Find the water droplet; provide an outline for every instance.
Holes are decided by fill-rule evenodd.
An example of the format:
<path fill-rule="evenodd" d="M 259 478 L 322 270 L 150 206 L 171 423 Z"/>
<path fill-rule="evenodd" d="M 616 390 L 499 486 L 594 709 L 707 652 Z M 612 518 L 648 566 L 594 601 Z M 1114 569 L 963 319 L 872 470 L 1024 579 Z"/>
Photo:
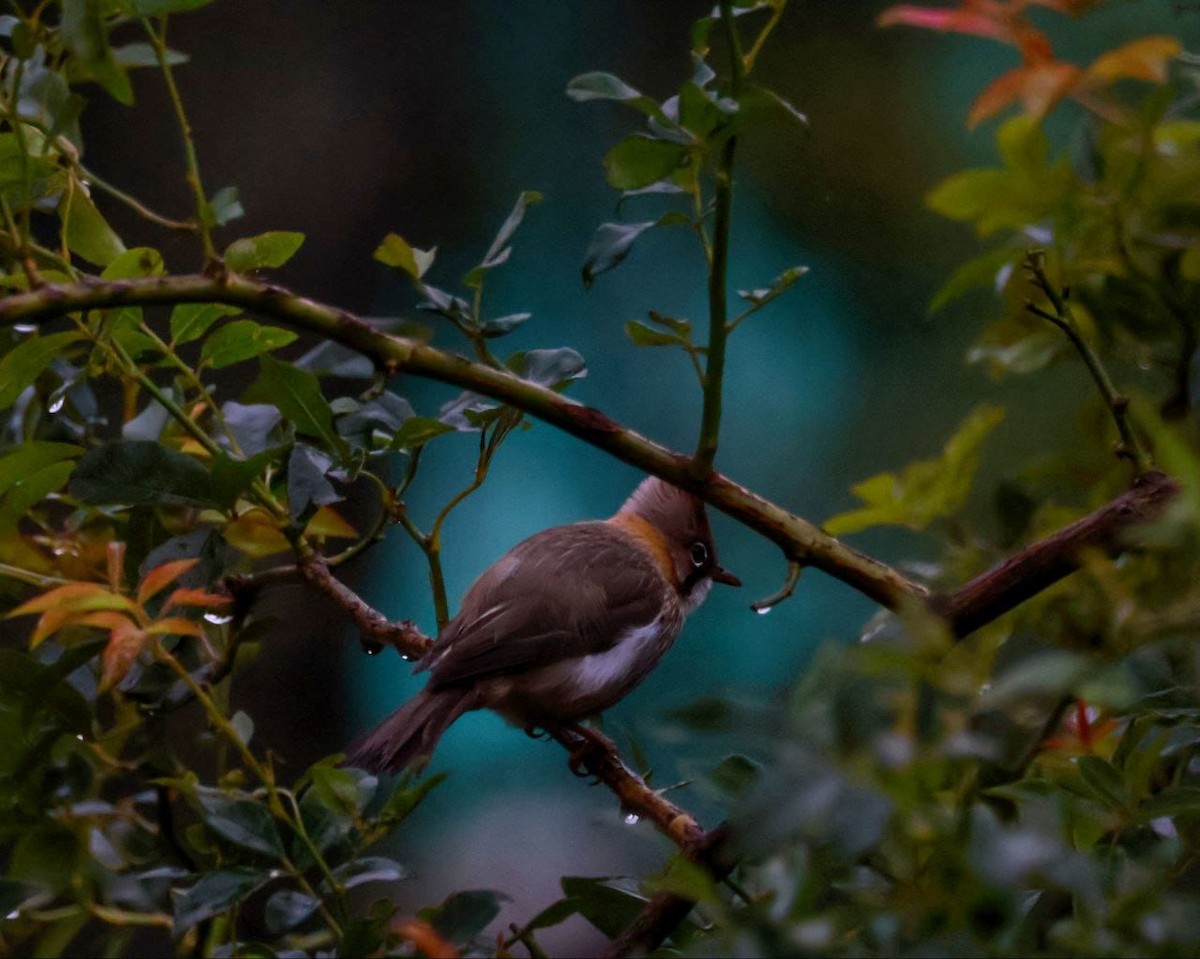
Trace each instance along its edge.
<path fill-rule="evenodd" d="M 12 328 L 16 332 L 22 334 L 27 334 L 35 332 L 38 328 L 36 324 L 14 324 Z"/>
<path fill-rule="evenodd" d="M 204 614 L 203 619 L 213 625 L 224 625 L 230 623 L 234 617 L 230 614 L 226 614 L 214 612 L 209 612 Z"/>
<path fill-rule="evenodd" d="M 18 918 L 20 914 L 20 909 L 15 909 L 6 916 L 6 920 L 12 920 Z"/>
<path fill-rule="evenodd" d="M 757 615 L 764 616 L 770 613 L 773 608 L 772 606 L 767 606 L 756 609 Z"/>
<path fill-rule="evenodd" d="M 640 820 L 640 816 L 634 813 L 627 813 L 624 817 L 624 824 L 631 826 L 636 825 Z"/>
<path fill-rule="evenodd" d="M 375 641 L 364 639 L 360 640 L 363 651 L 369 656 L 374 656 L 379 654 L 383 649 L 383 645 Z"/>
<path fill-rule="evenodd" d="M 51 399 L 48 408 L 48 412 L 52 414 L 58 413 L 61 410 L 65 403 L 65 395 L 57 392 Z"/>

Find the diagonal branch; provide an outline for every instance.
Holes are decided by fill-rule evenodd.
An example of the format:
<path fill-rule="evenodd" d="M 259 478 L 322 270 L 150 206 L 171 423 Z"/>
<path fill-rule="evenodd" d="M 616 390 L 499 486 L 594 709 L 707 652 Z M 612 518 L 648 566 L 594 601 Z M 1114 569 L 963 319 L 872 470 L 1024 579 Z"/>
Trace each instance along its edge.
<path fill-rule="evenodd" d="M 975 578 L 952 594 L 933 598 L 929 605 L 949 623 L 954 636 L 961 638 L 990 623 L 1079 568 L 1083 554 L 1093 550 L 1116 553 L 1129 544 L 1128 537 L 1132 528 L 1157 520 L 1180 488 L 1178 481 L 1156 470 L 1140 475 L 1133 488 L 1087 516 L 1029 547 Z M 649 900 L 632 923 L 609 946 L 604 955 L 608 959 L 653 953 L 686 918 L 696 903 L 675 893 L 660 893 Z M 716 881 L 729 874 L 736 864 L 736 852 L 730 849 L 729 835 L 721 827 L 683 847 L 685 855 L 706 867 Z"/>
<path fill-rule="evenodd" d="M 410 339 L 389 334 L 343 310 L 296 295 L 285 289 L 240 276 L 175 275 L 112 281 L 85 280 L 74 284 L 48 285 L 31 292 L 0 298 L 0 326 L 26 321 L 44 320 L 83 310 L 132 305 L 172 305 L 181 303 L 220 302 L 252 310 L 345 345 L 371 358 L 386 374 L 403 371 L 475 391 L 524 411 L 628 463 L 686 489 L 779 546 L 787 560 L 819 568 L 888 608 L 926 597 L 926 590 L 894 569 L 851 548 L 814 525 L 716 472 L 700 478 L 693 474 L 693 460 L 620 425 L 605 414 L 514 375 Z"/>

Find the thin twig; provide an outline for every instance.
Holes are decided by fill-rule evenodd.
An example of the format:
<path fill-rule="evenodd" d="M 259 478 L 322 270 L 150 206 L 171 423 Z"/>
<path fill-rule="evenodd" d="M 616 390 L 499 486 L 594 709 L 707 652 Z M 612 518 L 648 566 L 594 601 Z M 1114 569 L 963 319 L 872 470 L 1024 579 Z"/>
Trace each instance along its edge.
<path fill-rule="evenodd" d="M 695 476 L 704 477 L 712 473 L 718 447 L 723 399 L 723 384 L 727 338 L 729 334 L 727 298 L 728 265 L 732 215 L 733 175 L 737 138 L 731 135 L 723 142 L 714 180 L 714 224 L 708 280 L 709 326 L 704 378 L 700 433 L 692 466 Z M 733 14 L 731 0 L 720 0 L 720 18 L 725 30 L 731 65 L 731 97 L 736 100 L 740 92 L 743 79 L 742 53 Z"/>
<path fill-rule="evenodd" d="M 144 16 L 141 21 L 155 54 L 179 128 L 184 150 L 186 169 L 186 180 L 194 195 L 197 231 L 200 237 L 206 268 L 218 260 L 207 219 L 208 202 L 206 198 L 200 173 L 198 156 L 189 120 L 171 68 L 166 40 L 167 17 L 160 19 L 161 30 L 155 30 L 149 19 Z"/>
<path fill-rule="evenodd" d="M 1045 271 L 1045 259 L 1042 251 L 1032 251 L 1027 254 L 1024 265 L 1038 287 L 1052 304 L 1053 313 L 1031 301 L 1026 302 L 1026 308 L 1032 313 L 1054 324 L 1066 335 L 1084 362 L 1113 418 L 1121 439 L 1119 454 L 1130 459 L 1139 474 L 1152 468 L 1152 460 L 1131 427 L 1128 410 L 1129 398 L 1118 392 L 1097 353 L 1080 333 L 1065 295 L 1050 282 Z"/>

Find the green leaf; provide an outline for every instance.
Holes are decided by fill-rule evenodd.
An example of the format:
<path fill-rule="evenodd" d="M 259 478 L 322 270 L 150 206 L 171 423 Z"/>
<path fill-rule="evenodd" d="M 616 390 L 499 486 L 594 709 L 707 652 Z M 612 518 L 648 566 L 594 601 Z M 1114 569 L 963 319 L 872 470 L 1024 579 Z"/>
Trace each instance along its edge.
<path fill-rule="evenodd" d="M 616 938 L 632 923 L 646 903 L 648 899 L 630 887 L 627 881 L 621 879 L 578 877 L 566 876 L 561 879 L 561 886 L 565 895 L 577 905 L 577 912 L 606 936 Z"/>
<path fill-rule="evenodd" d="M 401 780 L 386 801 L 377 817 L 381 824 L 389 828 L 393 827 L 407 818 L 424 800 L 430 793 L 446 779 L 448 774 L 444 772 L 422 778 L 415 783 L 408 779 Z"/>
<path fill-rule="evenodd" d="M 879 525 L 903 525 L 920 531 L 935 520 L 955 515 L 964 505 L 979 463 L 979 449 L 983 441 L 1003 419 L 1003 409 L 982 404 L 971 412 L 948 441 L 937 459 L 910 463 L 900 474 L 882 473 L 854 485 L 851 491 L 865 503 L 865 507 L 840 514 L 827 521 L 823 526 L 834 535 L 843 535 Z"/>
<path fill-rule="evenodd" d="M 89 450 L 78 463 L 70 481 L 70 494 L 87 503 L 96 504 L 148 505 L 158 503 L 182 503 L 205 506 L 218 505 L 208 472 L 198 460 L 151 441 L 116 440 Z"/>
<path fill-rule="evenodd" d="M 236 187 L 230 186 L 219 190 L 209 199 L 204 213 L 210 225 L 223 226 L 245 215 L 245 211 L 239 199 L 239 194 Z"/>
<path fill-rule="evenodd" d="M 196 791 L 202 819 L 213 831 L 241 848 L 262 854 L 273 859 L 281 859 L 284 855 L 284 848 L 272 815 L 263 803 L 246 799 L 234 799 L 217 789 L 201 787 Z"/>
<path fill-rule="evenodd" d="M 1026 700 L 1060 697 L 1071 692 L 1096 669 L 1096 663 L 1088 657 L 1063 651 L 1054 651 L 1028 657 L 999 675 L 981 698 L 980 707 L 986 710 L 995 710 L 1021 703 Z"/>
<path fill-rule="evenodd" d="M 241 308 L 215 303 L 197 303 L 193 304 L 179 304 L 173 308 L 170 319 L 172 345 L 178 346 L 201 338 L 215 322 L 223 317 L 237 315 L 242 312 Z"/>
<path fill-rule="evenodd" d="M 432 265 L 438 252 L 436 246 L 425 251 L 412 246 L 397 233 L 388 233 L 373 254 L 376 260 L 388 266 L 400 269 L 407 273 L 415 280 L 419 280 Z"/>
<path fill-rule="evenodd" d="M 32 336 L 22 341 L 0 359 L 0 410 L 11 406 L 20 396 L 49 366 L 57 358 L 62 356 L 67 347 L 83 338 L 82 333 L 69 331 L 55 334 Z"/>
<path fill-rule="evenodd" d="M 280 889 L 273 893 L 268 899 L 264 907 L 264 918 L 268 929 L 278 936 L 298 926 L 311 917 L 320 905 L 320 900 L 300 890 L 288 889 Z M 247 954 L 239 948 L 236 954 L 241 957 Z"/>
<path fill-rule="evenodd" d="M 724 758 L 719 765 L 712 770 L 708 778 L 725 794 L 735 799 L 741 798 L 757 780 L 761 772 L 761 765 L 741 754 L 732 754 Z"/>
<path fill-rule="evenodd" d="M 98 81 L 117 101 L 130 106 L 133 101 L 132 87 L 127 77 L 114 60 L 110 46 L 102 5 L 94 0 L 63 0 L 60 32 L 64 45 L 76 58 L 73 64 L 80 67 L 84 78 Z"/>
<path fill-rule="evenodd" d="M 333 503 L 342 499 L 325 475 L 333 463 L 327 455 L 302 444 L 296 444 L 289 457 L 287 468 L 287 489 L 289 513 L 293 521 L 310 517 L 319 506 Z"/>
<path fill-rule="evenodd" d="M 216 370 L 273 351 L 289 344 L 297 339 L 297 334 L 284 328 L 260 324 L 252 320 L 243 319 L 233 321 L 223 326 L 207 338 L 201 349 L 201 365 L 209 365 Z"/>
<path fill-rule="evenodd" d="M 66 245 L 71 252 L 98 266 L 106 266 L 127 250 L 124 244 L 108 224 L 83 187 L 76 183 L 72 188 L 67 190 L 59 206 L 59 215 L 63 222 Z"/>
<path fill-rule="evenodd" d="M 543 200 L 543 195 L 537 191 L 523 191 L 518 197 L 512 210 L 498 232 L 479 266 L 483 269 L 489 269 L 507 258 L 508 243 L 522 222 L 529 207 Z"/>
<path fill-rule="evenodd" d="M 610 150 L 603 160 L 607 181 L 613 187 L 620 190 L 635 190 L 670 176 L 682 163 L 687 149 L 681 144 L 653 138 L 642 134 L 635 134 L 623 140 Z"/>
<path fill-rule="evenodd" d="M 151 43 L 135 42 L 112 48 L 113 59 L 118 66 L 127 68 L 148 67 L 158 67 L 158 58 L 154 47 Z M 164 58 L 169 66 L 176 66 L 188 63 L 190 59 L 187 55 L 177 50 L 167 49 Z"/>
<path fill-rule="evenodd" d="M 271 231 L 251 237 L 238 239 L 228 246 L 223 257 L 226 267 L 234 272 L 243 273 L 266 268 L 277 268 L 287 263 L 301 246 L 305 238 L 303 233 L 283 231 Z"/>
<path fill-rule="evenodd" d="M 14 529 L 26 511 L 52 493 L 62 489 L 74 468 L 73 459 L 82 453 L 81 448 L 70 444 L 50 442 L 30 442 L 0 457 L 0 536 Z"/>
<path fill-rule="evenodd" d="M 735 728 L 736 712 L 729 702 L 721 698 L 709 697 L 672 710 L 666 714 L 666 718 L 672 722 L 681 725 L 690 731 L 709 733 L 729 731 Z"/>
<path fill-rule="evenodd" d="M 1130 808 L 1130 798 L 1122 775 L 1114 766 L 1099 756 L 1091 755 L 1083 755 L 1076 758 L 1076 764 L 1082 778 L 1097 799 L 1113 810 L 1121 811 Z"/>
<path fill-rule="evenodd" d="M 377 856 L 369 856 L 350 861 L 339 866 L 333 872 L 334 879 L 347 890 L 372 882 L 393 882 L 409 878 L 409 873 L 403 866 L 389 858 Z"/>
<path fill-rule="evenodd" d="M 124 12 L 137 16 L 155 16 L 197 9 L 207 5 L 214 0 L 119 0 L 119 6 Z"/>
<path fill-rule="evenodd" d="M 110 261 L 101 274 L 102 278 L 111 280 L 154 276 L 161 275 L 164 271 L 164 260 L 158 251 L 148 247 L 136 247 L 125 251 Z"/>
<path fill-rule="evenodd" d="M 421 446 L 440 435 L 455 431 L 454 427 L 437 419 L 421 416 L 414 416 L 406 420 L 403 424 L 395 433 L 389 445 L 391 450 L 411 449 Z"/>
<path fill-rule="evenodd" d="M 788 290 L 792 285 L 809 271 L 809 267 L 798 265 L 785 270 L 772 280 L 768 287 L 749 290 L 738 290 L 737 295 L 742 299 L 748 302 L 757 310 L 765 306 Z"/>
<path fill-rule="evenodd" d="M 195 885 L 180 896 L 175 904 L 174 933 L 177 937 L 197 924 L 235 907 L 253 892 L 270 881 L 270 874 L 255 869 L 238 868 L 221 870 L 204 874 Z"/>
<path fill-rule="evenodd" d="M 703 866 L 683 858 L 679 853 L 671 858 L 665 871 L 660 875 L 650 878 L 646 884 L 646 892 L 661 893 L 670 893 L 698 903 L 704 903 L 719 907 L 721 902 L 716 883 L 711 874 Z"/>
<path fill-rule="evenodd" d="M 676 333 L 657 330 L 638 320 L 631 320 L 626 322 L 624 329 L 629 338 L 638 346 L 672 346 L 687 345 L 690 341 Z"/>
<path fill-rule="evenodd" d="M 26 127 L 26 147 L 23 153 L 20 140 L 15 133 L 0 133 L 0 196 L 16 208 L 25 208 L 43 198 L 62 191 L 67 181 L 66 172 L 56 165 L 51 157 L 31 155 L 32 145 L 31 140 L 40 137 L 32 127 Z"/>
<path fill-rule="evenodd" d="M 222 451 L 213 457 L 211 467 L 211 485 L 215 499 L 222 508 L 232 508 L 239 497 L 249 489 L 254 480 L 261 475 L 268 465 L 281 456 L 281 451 L 277 448 L 269 448 L 256 451 L 246 459 L 236 459 Z"/>
<path fill-rule="evenodd" d="M 612 223 L 601 224 L 597 229 L 585 253 L 582 274 L 585 288 L 590 288 L 598 275 L 619 265 L 628 255 L 633 244 L 640 235 L 658 224 L 657 220 L 630 224 Z"/>
<path fill-rule="evenodd" d="M 437 907 L 420 911 L 420 917 L 431 924 L 443 938 L 456 945 L 463 946 L 482 931 L 499 913 L 501 901 L 509 901 L 509 897 L 493 890 L 469 890 L 451 894 Z"/>
<path fill-rule="evenodd" d="M 568 97 L 577 102 L 585 102 L 593 100 L 609 100 L 622 103 L 662 123 L 670 124 L 670 120 L 666 117 L 657 101 L 635 89 L 613 74 L 597 71 L 578 75 L 569 81 L 566 91 Z"/>
<path fill-rule="evenodd" d="M 484 337 L 491 338 L 502 336 L 510 332 L 530 319 L 533 314 L 526 312 L 507 315 L 487 320 L 480 324 L 479 331 Z"/>
<path fill-rule="evenodd" d="M 1000 271 L 1004 268 L 1013 264 L 1022 254 L 1019 249 L 1009 246 L 1004 246 L 967 261 L 956 269 L 937 292 L 929 304 L 929 313 L 934 313 L 972 290 L 994 284 Z"/>
<path fill-rule="evenodd" d="M 773 130 L 780 119 L 796 123 L 803 129 L 807 129 L 809 124 L 807 116 L 779 94 L 765 87 L 751 84 L 744 89 L 738 97 L 736 114 L 725 132 L 734 133 L 760 126 L 767 126 Z"/>
<path fill-rule="evenodd" d="M 332 408 L 322 394 L 317 377 L 290 364 L 276 360 L 268 355 L 262 355 L 259 359 L 261 366 L 260 378 L 246 391 L 246 397 L 252 401 L 272 403 L 277 406 L 285 418 L 294 425 L 299 434 L 319 439 L 325 449 L 338 452 L 339 457 L 346 452 L 345 442 L 334 429 Z"/>
<path fill-rule="evenodd" d="M 586 364 L 582 356 L 576 351 L 568 347 L 554 349 L 538 349 L 515 353 L 506 360 L 506 367 L 521 378 L 551 389 L 560 390 L 573 380 L 586 377 Z"/>

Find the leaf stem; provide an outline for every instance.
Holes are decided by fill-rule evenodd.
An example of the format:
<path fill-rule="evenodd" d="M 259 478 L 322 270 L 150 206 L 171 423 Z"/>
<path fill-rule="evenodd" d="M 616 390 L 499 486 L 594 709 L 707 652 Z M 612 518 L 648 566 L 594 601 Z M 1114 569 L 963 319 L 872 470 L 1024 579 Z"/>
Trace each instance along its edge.
<path fill-rule="evenodd" d="M 705 368 L 700 433 L 692 466 L 693 476 L 705 477 L 713 472 L 719 441 L 726 348 L 728 332 L 727 280 L 732 212 L 733 175 L 737 136 L 729 136 L 722 145 L 720 157 L 714 176 L 714 222 L 708 278 L 709 330 Z M 720 16 L 729 49 L 731 75 L 730 92 L 735 101 L 740 94 L 744 76 L 741 50 L 732 8 L 732 0 L 720 0 Z"/>
<path fill-rule="evenodd" d="M 101 177 L 89 168 L 77 163 L 76 168 L 81 178 L 85 180 L 92 186 L 124 204 L 145 220 L 173 231 L 188 232 L 198 232 L 200 228 L 196 220 L 176 220 L 152 210 L 141 201 Z"/>
<path fill-rule="evenodd" d="M 184 150 L 186 167 L 186 180 L 193 193 L 196 212 L 196 228 L 200 237 L 206 268 L 219 260 L 213 244 L 207 213 L 208 205 L 200 173 L 198 156 L 190 123 L 170 65 L 166 39 L 167 16 L 160 18 L 161 31 L 156 31 L 148 18 L 142 17 L 141 22 L 151 42 L 178 124 Z"/>
<path fill-rule="evenodd" d="M 1139 475 L 1153 469 L 1153 462 L 1132 428 L 1129 417 L 1129 398 L 1118 392 L 1097 353 L 1079 332 L 1066 296 L 1050 282 L 1045 271 L 1045 259 L 1043 251 L 1030 251 L 1026 257 L 1024 265 L 1038 287 L 1052 304 L 1053 313 L 1031 301 L 1026 302 L 1026 308 L 1032 313 L 1054 324 L 1065 334 L 1084 362 L 1112 416 L 1121 439 L 1118 455 L 1130 459 Z"/>

